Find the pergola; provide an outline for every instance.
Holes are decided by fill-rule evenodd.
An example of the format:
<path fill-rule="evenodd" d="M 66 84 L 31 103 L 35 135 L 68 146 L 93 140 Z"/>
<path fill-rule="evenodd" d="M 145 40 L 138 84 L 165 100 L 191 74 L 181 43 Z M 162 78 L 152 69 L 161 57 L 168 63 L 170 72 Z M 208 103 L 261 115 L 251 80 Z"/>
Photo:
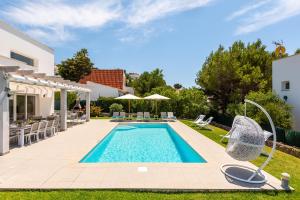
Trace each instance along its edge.
<path fill-rule="evenodd" d="M 20 85 L 26 90 L 39 90 L 38 93 L 42 95 L 47 95 L 49 92 L 60 91 L 60 130 L 67 130 L 67 91 L 73 91 L 79 92 L 85 94 L 86 104 L 86 120 L 89 121 L 90 119 L 90 89 L 87 88 L 82 84 L 63 79 L 57 76 L 48 76 L 42 73 L 36 73 L 32 70 L 19 70 L 19 67 L 15 66 L 0 66 L 0 156 L 8 152 L 9 152 L 9 106 L 10 86 L 18 87 Z"/>

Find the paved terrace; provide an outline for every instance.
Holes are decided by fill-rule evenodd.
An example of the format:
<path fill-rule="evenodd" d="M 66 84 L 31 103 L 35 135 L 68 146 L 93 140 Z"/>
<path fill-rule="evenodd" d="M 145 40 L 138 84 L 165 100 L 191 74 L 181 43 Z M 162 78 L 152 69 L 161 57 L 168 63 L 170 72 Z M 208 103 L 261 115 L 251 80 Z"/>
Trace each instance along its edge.
<path fill-rule="evenodd" d="M 180 122 L 173 122 L 169 123 L 195 150 L 207 160 L 207 163 L 197 164 L 169 163 L 108 163 L 98 164 L 78 163 L 101 139 L 107 135 L 109 131 L 115 127 L 118 123 L 107 120 L 93 120 L 88 123 L 76 126 L 45 140 L 27 147 L 12 149 L 10 153 L 4 156 L 0 157 L 0 189 L 35 189 L 40 188 L 45 189 L 92 188 L 111 189 L 178 190 L 212 191 L 227 190 L 281 190 L 280 181 L 272 176 L 266 173 L 268 183 L 261 185 L 249 185 L 233 181 L 225 177 L 221 172 L 219 168 L 222 163 L 239 163 L 231 158 L 225 153 L 224 148 Z M 138 167 L 147 167 L 149 171 L 145 172 L 138 171 Z M 255 166 L 248 162 L 243 164 L 254 167 Z"/>

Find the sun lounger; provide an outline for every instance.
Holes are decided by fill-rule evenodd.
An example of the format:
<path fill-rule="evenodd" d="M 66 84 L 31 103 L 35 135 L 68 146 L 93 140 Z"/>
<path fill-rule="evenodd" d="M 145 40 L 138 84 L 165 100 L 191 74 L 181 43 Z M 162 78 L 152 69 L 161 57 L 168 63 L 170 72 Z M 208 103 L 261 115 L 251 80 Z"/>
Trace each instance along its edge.
<path fill-rule="evenodd" d="M 167 119 L 167 113 L 165 112 L 161 112 L 161 118 L 162 120 Z"/>
<path fill-rule="evenodd" d="M 206 121 L 198 123 L 196 124 L 201 128 L 205 128 L 210 130 L 212 129 L 207 126 L 210 125 L 211 121 L 212 123 L 213 117 L 209 117 Z"/>
<path fill-rule="evenodd" d="M 125 120 L 126 116 L 125 112 L 120 112 L 119 119 L 124 120 Z"/>
<path fill-rule="evenodd" d="M 113 112 L 112 120 L 113 119 L 118 119 L 119 117 L 119 112 Z"/>
<path fill-rule="evenodd" d="M 174 116 L 173 112 L 168 112 L 167 115 L 167 119 L 170 120 L 175 120 L 178 119 Z"/>
<path fill-rule="evenodd" d="M 144 112 L 144 120 L 150 120 L 150 113 L 148 112 Z"/>
<path fill-rule="evenodd" d="M 196 118 L 197 119 L 192 122 L 196 124 L 203 122 L 204 122 L 205 115 L 200 115 Z"/>
<path fill-rule="evenodd" d="M 143 112 L 137 112 L 137 115 L 136 120 L 139 121 L 144 119 L 143 116 Z"/>

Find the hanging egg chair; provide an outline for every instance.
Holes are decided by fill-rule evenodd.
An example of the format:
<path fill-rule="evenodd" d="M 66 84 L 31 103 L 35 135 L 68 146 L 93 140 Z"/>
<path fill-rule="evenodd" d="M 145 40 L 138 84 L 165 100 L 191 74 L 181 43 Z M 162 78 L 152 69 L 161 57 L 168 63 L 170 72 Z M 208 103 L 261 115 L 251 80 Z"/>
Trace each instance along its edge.
<path fill-rule="evenodd" d="M 251 183 L 262 183 L 266 182 L 266 178 L 261 172 L 264 167 L 268 164 L 275 150 L 276 144 L 276 134 L 274 125 L 272 120 L 270 116 L 265 109 L 258 104 L 252 101 L 245 99 L 245 105 L 244 116 L 239 115 L 235 117 L 233 122 L 232 127 L 229 133 L 230 137 L 226 149 L 226 153 L 230 156 L 236 160 L 241 161 L 250 161 L 256 159 L 263 151 L 265 143 L 269 136 L 273 135 L 273 145 L 272 150 L 268 156 L 265 162 L 257 169 L 253 169 L 245 166 L 234 164 L 225 164 L 221 166 L 221 171 L 227 176 L 233 179 L 244 182 Z M 267 117 L 271 126 L 272 134 L 267 136 L 263 130 L 257 122 L 250 118 L 246 116 L 246 109 L 247 103 L 251 104 L 259 108 Z M 229 167 L 247 169 L 245 170 L 251 171 L 251 175 L 247 178 L 242 178 L 235 175 L 225 169 L 231 168 Z"/>

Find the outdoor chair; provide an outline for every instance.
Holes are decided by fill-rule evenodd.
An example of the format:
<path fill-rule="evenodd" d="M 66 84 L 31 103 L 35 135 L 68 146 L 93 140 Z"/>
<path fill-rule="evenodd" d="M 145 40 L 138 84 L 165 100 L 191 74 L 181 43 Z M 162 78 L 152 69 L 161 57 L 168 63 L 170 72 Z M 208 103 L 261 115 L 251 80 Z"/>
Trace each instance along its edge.
<path fill-rule="evenodd" d="M 38 140 L 39 126 L 39 122 L 36 122 L 32 124 L 31 127 L 30 131 L 28 133 L 24 133 L 24 137 L 25 141 L 26 142 L 30 144 L 32 143 L 32 138 L 36 140 L 37 142 Z"/>
<path fill-rule="evenodd" d="M 136 119 L 137 121 L 142 120 L 143 120 L 143 112 L 137 112 L 137 116 Z"/>
<path fill-rule="evenodd" d="M 125 120 L 126 116 L 125 112 L 120 112 L 119 119 L 124 120 Z"/>
<path fill-rule="evenodd" d="M 230 137 L 226 149 L 226 153 L 234 159 L 238 161 L 249 161 L 257 159 L 263 151 L 267 138 L 273 135 L 273 142 L 272 149 L 266 160 L 259 166 L 255 168 L 251 168 L 240 164 L 224 164 L 220 167 L 225 176 L 230 178 L 236 180 L 248 183 L 261 184 L 267 182 L 266 176 L 262 172 L 263 169 L 269 162 L 271 160 L 276 148 L 276 132 L 274 124 L 268 112 L 260 105 L 255 102 L 245 99 L 244 110 L 244 116 L 237 115 L 234 119 L 230 133 Z M 271 134 L 267 132 L 265 134 L 261 126 L 257 122 L 250 118 L 246 116 L 246 109 L 247 103 L 255 106 L 261 110 L 265 114 L 269 121 L 272 132 Z M 238 173 L 235 173 L 231 170 L 226 170 L 230 168 L 235 168 L 238 170 L 249 170 L 248 176 L 242 176 Z"/>
<path fill-rule="evenodd" d="M 54 124 L 55 120 L 56 119 L 53 119 L 49 121 L 48 122 L 46 129 L 46 136 L 48 133 L 49 136 L 53 136 L 55 132 L 55 126 L 54 128 L 55 122 Z"/>
<path fill-rule="evenodd" d="M 192 122 L 196 124 L 203 122 L 204 122 L 205 115 L 200 115 L 196 118 L 197 119 Z"/>
<path fill-rule="evenodd" d="M 39 122 L 39 127 L 37 139 L 38 141 L 39 139 L 40 138 L 46 139 L 46 134 L 48 122 L 49 121 L 43 120 Z"/>
<path fill-rule="evenodd" d="M 9 131 L 9 136 L 10 144 L 17 144 L 18 142 L 18 132 L 16 128 L 10 128 Z"/>
<path fill-rule="evenodd" d="M 113 119 L 118 119 L 119 117 L 119 112 L 113 112 L 112 120 Z"/>
<path fill-rule="evenodd" d="M 144 120 L 150 120 L 150 113 L 148 112 L 144 112 Z"/>
<path fill-rule="evenodd" d="M 174 112 L 168 112 L 167 115 L 167 119 L 170 120 L 176 120 L 176 118 L 173 113 Z"/>
<path fill-rule="evenodd" d="M 206 121 L 198 123 L 196 124 L 201 128 L 205 128 L 209 130 L 213 130 L 207 126 L 210 125 L 211 121 L 212 123 L 213 117 L 209 117 Z"/>
<path fill-rule="evenodd" d="M 54 130 L 53 128 L 54 132 L 53 131 L 54 135 L 60 131 L 59 127 L 60 129 L 60 125 L 59 121 L 60 119 L 58 115 L 54 120 Z"/>
<path fill-rule="evenodd" d="M 167 119 L 167 113 L 165 112 L 161 112 L 161 118 L 162 120 Z"/>

